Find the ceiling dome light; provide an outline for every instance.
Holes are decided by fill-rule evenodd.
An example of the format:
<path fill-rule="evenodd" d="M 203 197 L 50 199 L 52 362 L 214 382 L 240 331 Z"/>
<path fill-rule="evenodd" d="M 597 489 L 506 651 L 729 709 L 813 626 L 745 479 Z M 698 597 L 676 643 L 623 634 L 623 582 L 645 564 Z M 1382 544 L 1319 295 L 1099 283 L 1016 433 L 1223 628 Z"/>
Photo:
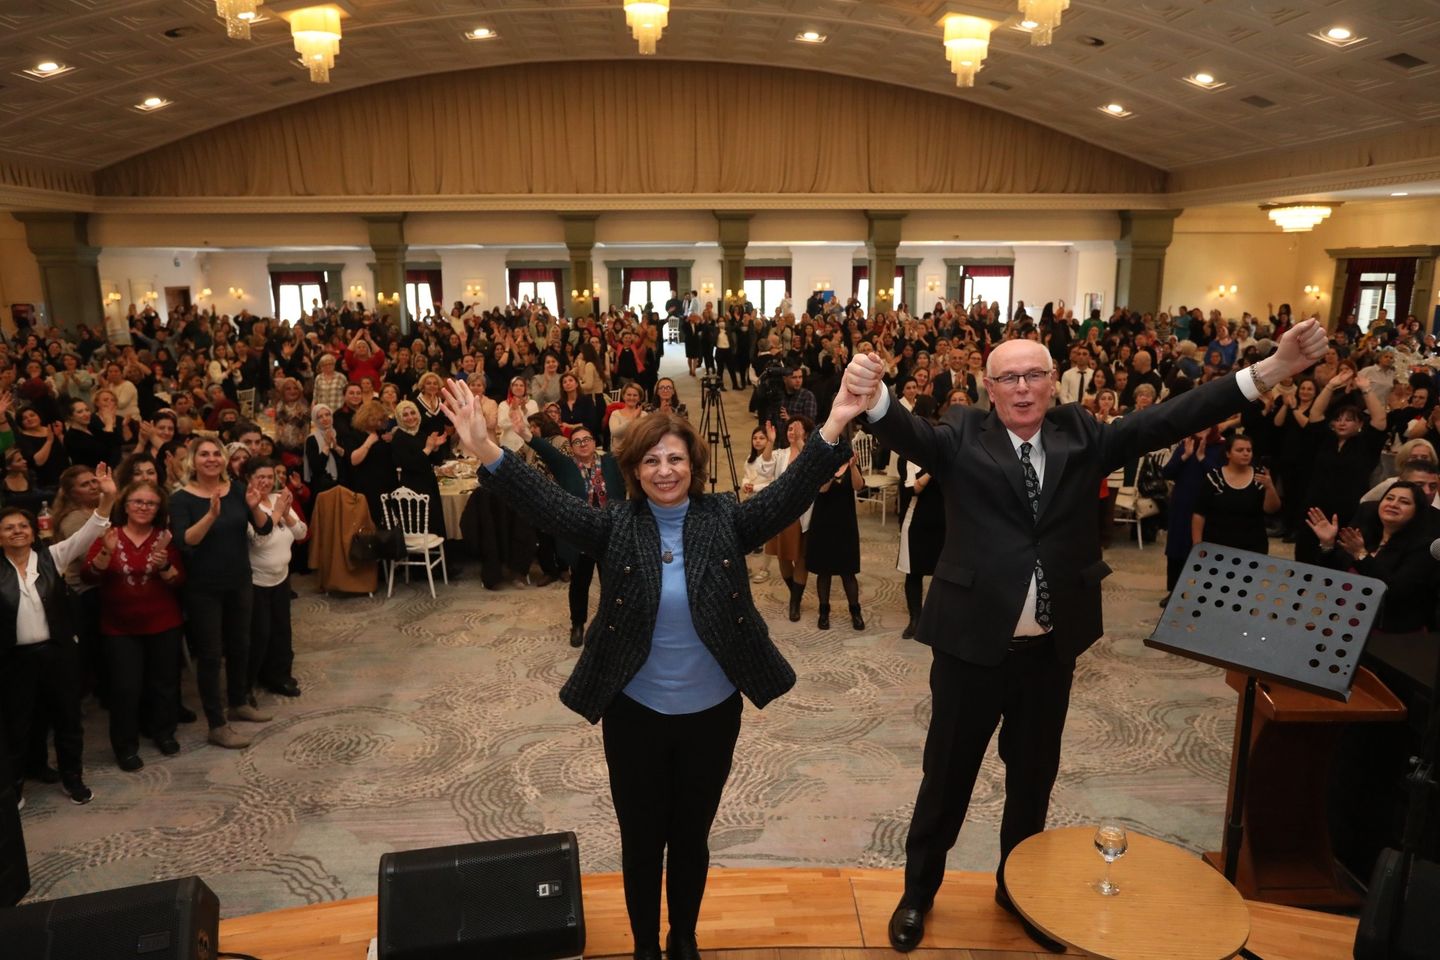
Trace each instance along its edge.
<path fill-rule="evenodd" d="M 156 96 L 152 96 L 144 99 L 142 103 L 145 107 L 154 108 L 159 106 L 164 102 L 162 98 Z"/>
<path fill-rule="evenodd" d="M 290 16 L 294 47 L 309 70 L 312 83 L 329 83 L 329 71 L 334 67 L 341 39 L 341 18 L 339 9 L 332 7 L 312 7 L 293 11 Z"/>
<path fill-rule="evenodd" d="M 1103 108 L 1108 112 L 1114 114 L 1122 114 L 1126 111 L 1122 104 L 1112 103 L 1107 105 Z"/>
<path fill-rule="evenodd" d="M 56 72 L 61 68 L 59 63 L 52 61 L 47 61 L 36 64 L 35 71 L 39 73 L 46 74 Z"/>
<path fill-rule="evenodd" d="M 652 55 L 656 53 L 656 47 L 664 29 L 668 26 L 669 0 L 623 0 L 627 23 L 637 43 L 640 55 Z"/>
<path fill-rule="evenodd" d="M 1195 74 L 1193 78 L 1196 83 L 1203 85 L 1212 85 L 1215 81 L 1214 76 L 1208 73 L 1202 72 Z"/>
<path fill-rule="evenodd" d="M 1333 40 L 1341 41 L 1350 39 L 1353 35 L 1352 31 L 1347 28 L 1338 26 L 1330 28 L 1326 31 L 1326 36 Z"/>
<path fill-rule="evenodd" d="M 1308 232 L 1331 215 L 1333 208 L 1329 205 L 1309 203 L 1305 204 L 1290 204 L 1262 207 L 1273 222 L 1280 226 L 1283 232 Z"/>
<path fill-rule="evenodd" d="M 1038 22 L 1030 19 L 1024 19 L 1019 25 L 1021 29 L 1028 31 L 1034 30 L 1039 26 Z"/>
<path fill-rule="evenodd" d="M 1071 0 L 1019 0 L 1019 10 L 1026 22 L 1035 22 L 1031 34 L 1031 44 L 1035 46 L 1046 46 L 1051 44 L 1053 31 L 1060 26 L 1063 11 L 1069 8 Z"/>
<path fill-rule="evenodd" d="M 944 46 L 959 87 L 973 87 L 975 76 L 988 54 L 988 47 L 992 26 L 990 21 L 976 17 L 964 15 L 951 15 L 944 19 Z"/>

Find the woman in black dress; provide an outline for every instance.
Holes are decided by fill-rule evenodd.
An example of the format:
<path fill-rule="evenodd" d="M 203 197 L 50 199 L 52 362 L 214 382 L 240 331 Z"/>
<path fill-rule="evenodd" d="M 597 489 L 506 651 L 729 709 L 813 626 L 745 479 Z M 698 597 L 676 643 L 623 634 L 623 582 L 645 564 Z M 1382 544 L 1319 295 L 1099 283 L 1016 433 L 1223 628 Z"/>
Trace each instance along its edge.
<path fill-rule="evenodd" d="M 1371 487 L 1371 475 L 1378 463 L 1385 438 L 1386 412 L 1382 404 L 1365 383 L 1357 383 L 1353 370 L 1343 367 L 1320 391 L 1312 408 L 1313 413 L 1307 429 L 1315 434 L 1314 457 L 1309 466 L 1309 476 L 1304 505 L 1306 509 L 1317 508 L 1326 516 L 1336 516 L 1342 527 L 1348 525 L 1362 496 Z M 1295 559 L 1301 562 L 1322 564 L 1326 561 L 1309 524 L 1297 531 Z M 1355 409 L 1356 398 L 1365 404 L 1365 412 Z"/>
<path fill-rule="evenodd" d="M 1281 503 L 1272 478 L 1266 470 L 1253 466 L 1254 444 L 1248 436 L 1236 434 L 1225 442 L 1226 463 L 1208 474 L 1197 495 L 1192 521 L 1192 543 L 1205 542 L 1268 554 L 1265 516 L 1280 510 Z"/>
<path fill-rule="evenodd" d="M 348 466 L 344 474 L 346 486 L 366 497 L 372 519 L 378 527 L 382 523 L 381 494 L 391 492 L 396 487 L 396 477 L 389 441 L 395 429 L 395 424 L 388 421 L 383 405 L 377 400 L 369 400 L 355 412 L 348 429 L 339 438 L 341 447 L 348 451 Z"/>
<path fill-rule="evenodd" d="M 829 630 L 830 592 L 833 576 L 839 575 L 846 595 L 853 628 L 861 631 L 866 627 L 860 608 L 857 575 L 860 569 L 860 548 L 855 496 L 865 485 L 853 456 L 820 489 L 814 500 L 809 531 L 805 545 L 807 570 L 816 575 L 818 608 L 817 629 Z"/>
<path fill-rule="evenodd" d="M 444 537 L 445 531 L 441 495 L 431 455 L 445 447 L 447 435 L 443 429 L 426 434 L 421 433 L 423 418 L 418 406 L 407 399 L 396 405 L 397 428 L 389 442 L 391 458 L 398 473 L 400 485 L 429 496 L 428 532 Z"/>
<path fill-rule="evenodd" d="M 15 444 L 29 462 L 36 484 L 48 499 L 53 497 L 58 487 L 59 476 L 70 463 L 63 441 L 64 425 L 58 421 L 48 424 L 44 422 L 39 412 L 32 408 L 27 408 L 19 414 L 19 429 L 14 432 Z"/>

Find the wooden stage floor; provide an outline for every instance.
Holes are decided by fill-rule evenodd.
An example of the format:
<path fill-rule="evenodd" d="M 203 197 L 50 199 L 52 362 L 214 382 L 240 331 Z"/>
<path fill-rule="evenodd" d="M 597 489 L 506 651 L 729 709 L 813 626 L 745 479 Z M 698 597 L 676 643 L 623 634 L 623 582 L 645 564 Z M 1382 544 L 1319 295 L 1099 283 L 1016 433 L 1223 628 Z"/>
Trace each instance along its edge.
<path fill-rule="evenodd" d="M 898 871 L 793 868 L 761 870 L 712 869 L 697 935 L 703 951 L 719 960 L 868 960 L 898 956 L 889 948 L 886 927 L 901 891 L 902 877 Z M 374 896 L 271 912 L 221 921 L 220 950 L 278 960 L 363 960 L 377 926 Z M 993 874 L 950 872 L 928 920 L 926 938 L 916 955 L 929 960 L 1024 960 L 1055 956 L 1037 951 L 1016 921 L 995 904 Z M 1252 902 L 1249 948 L 1268 960 L 1342 960 L 1351 956 L 1356 924 L 1354 919 Z M 600 874 L 583 877 L 587 958 L 629 957 L 632 950 L 619 874 Z"/>

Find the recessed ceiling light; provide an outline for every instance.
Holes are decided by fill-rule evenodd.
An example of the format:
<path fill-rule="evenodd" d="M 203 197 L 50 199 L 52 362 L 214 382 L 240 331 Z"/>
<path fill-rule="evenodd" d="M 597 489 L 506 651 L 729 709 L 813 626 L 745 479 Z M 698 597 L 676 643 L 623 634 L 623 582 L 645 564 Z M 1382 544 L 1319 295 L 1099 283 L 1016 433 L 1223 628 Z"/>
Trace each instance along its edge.
<path fill-rule="evenodd" d="M 1202 72 L 1194 75 L 1195 82 L 1204 85 L 1211 85 L 1216 81 L 1212 74 Z"/>
<path fill-rule="evenodd" d="M 1315 38 L 1332 46 L 1345 47 L 1358 43 L 1367 38 L 1358 35 L 1350 28 L 1338 25 L 1310 34 Z"/>
<path fill-rule="evenodd" d="M 463 35 L 464 39 L 471 41 L 482 41 L 495 39 L 499 35 L 494 29 L 484 26 L 465 31 Z"/>
<path fill-rule="evenodd" d="M 1120 114 L 1125 112 L 1125 108 L 1121 105 L 1117 103 L 1113 103 L 1105 106 L 1106 111 L 1113 114 Z"/>
<path fill-rule="evenodd" d="M 827 40 L 827 36 L 811 29 L 798 34 L 795 39 L 799 42 L 814 44 L 819 44 L 823 43 Z"/>
<path fill-rule="evenodd" d="M 34 67 L 23 69 L 22 74 L 32 78 L 42 80 L 49 79 L 63 75 L 73 71 L 73 67 L 51 60 L 38 62 Z"/>
<path fill-rule="evenodd" d="M 1017 25 L 1021 30 L 1032 31 L 1038 27 L 1039 23 L 1034 20 L 1027 19 L 1022 21 Z"/>
<path fill-rule="evenodd" d="M 1183 78 L 1187 83 L 1205 90 L 1217 90 L 1227 85 L 1220 81 L 1211 73 L 1204 71 L 1200 71 Z"/>
<path fill-rule="evenodd" d="M 1132 112 L 1119 103 L 1110 103 L 1097 108 L 1103 113 L 1108 116 L 1116 118 L 1126 118 L 1132 115 Z"/>
<path fill-rule="evenodd" d="M 141 102 L 134 105 L 134 109 L 141 112 L 152 112 L 171 105 L 172 101 L 170 101 L 161 97 L 152 95 L 146 98 Z"/>
<path fill-rule="evenodd" d="M 1396 192 L 1392 192 L 1389 196 L 1396 197 L 1405 197 L 1409 195 L 1407 191 L 1398 191 Z"/>

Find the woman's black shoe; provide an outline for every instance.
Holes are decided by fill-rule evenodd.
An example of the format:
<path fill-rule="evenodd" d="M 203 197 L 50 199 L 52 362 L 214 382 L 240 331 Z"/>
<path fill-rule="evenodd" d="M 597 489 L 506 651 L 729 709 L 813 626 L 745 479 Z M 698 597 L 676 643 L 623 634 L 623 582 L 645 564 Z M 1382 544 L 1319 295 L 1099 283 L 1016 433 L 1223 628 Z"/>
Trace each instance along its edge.
<path fill-rule="evenodd" d="M 571 630 L 569 643 L 572 647 L 577 648 L 582 647 L 584 640 L 584 630 L 583 625 L 573 625 Z"/>
<path fill-rule="evenodd" d="M 172 756 L 176 754 L 180 751 L 180 744 L 172 737 L 170 738 L 164 738 L 155 740 L 155 745 L 160 752 L 166 756 Z"/>
<path fill-rule="evenodd" d="M 829 604 L 820 604 L 817 622 L 817 629 L 824 630 L 829 630 L 831 626 L 829 616 L 830 611 Z"/>
<path fill-rule="evenodd" d="M 637 947 L 634 951 L 632 955 L 633 960 L 662 960 L 662 955 L 660 947 L 658 943 L 644 947 Z"/>
<path fill-rule="evenodd" d="M 125 772 L 134 772 L 143 768 L 145 762 L 137 755 L 133 754 L 128 756 L 117 758 L 117 763 L 120 769 Z"/>
<path fill-rule="evenodd" d="M 672 930 L 667 937 L 667 960 L 702 960 L 695 934 L 678 934 Z"/>
<path fill-rule="evenodd" d="M 177 712 L 177 721 L 182 724 L 190 724 L 196 722 L 197 716 L 195 712 L 186 707 L 182 703 Z"/>
<path fill-rule="evenodd" d="M 853 629 L 859 631 L 864 630 L 866 625 L 862 615 L 860 606 L 857 604 L 849 606 Z"/>
<path fill-rule="evenodd" d="M 290 678 L 279 684 L 266 684 L 265 689 L 269 692 L 278 695 L 293 698 L 301 696 L 301 691 L 296 680 Z"/>
<path fill-rule="evenodd" d="M 787 580 L 790 591 L 790 599 L 788 611 L 788 619 L 792 622 L 798 622 L 800 618 L 800 608 L 805 586 L 792 580 Z"/>
<path fill-rule="evenodd" d="M 911 618 L 901 634 L 901 639 L 914 639 L 917 632 L 917 625 L 915 619 Z"/>

